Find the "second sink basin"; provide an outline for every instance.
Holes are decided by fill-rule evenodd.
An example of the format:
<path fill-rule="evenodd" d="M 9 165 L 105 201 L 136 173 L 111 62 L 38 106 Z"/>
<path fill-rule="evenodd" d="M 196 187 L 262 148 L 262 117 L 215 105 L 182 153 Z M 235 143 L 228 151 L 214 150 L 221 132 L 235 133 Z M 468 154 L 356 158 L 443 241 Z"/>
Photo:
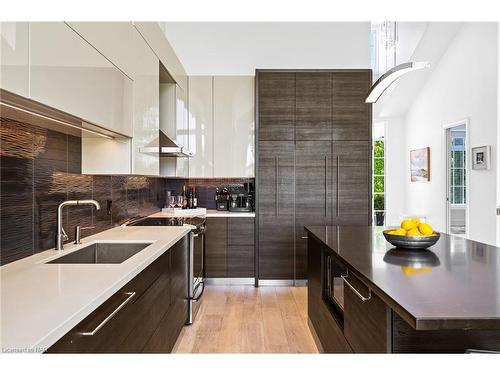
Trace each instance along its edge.
<path fill-rule="evenodd" d="M 150 245 L 152 243 L 119 243 L 97 242 L 96 243 L 89 245 L 78 250 L 50 261 L 46 264 L 119 264 L 136 254 Z"/>

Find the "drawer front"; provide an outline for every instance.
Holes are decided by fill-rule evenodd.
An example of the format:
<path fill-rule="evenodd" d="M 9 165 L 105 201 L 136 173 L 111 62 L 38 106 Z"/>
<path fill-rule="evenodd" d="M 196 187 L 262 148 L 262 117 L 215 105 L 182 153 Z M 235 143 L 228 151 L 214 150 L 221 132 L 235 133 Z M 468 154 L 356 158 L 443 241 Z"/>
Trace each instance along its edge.
<path fill-rule="evenodd" d="M 188 318 L 188 242 L 186 236 L 184 239 L 178 242 L 171 253 L 171 302 L 168 311 L 161 319 L 154 332 L 148 340 L 142 351 L 148 353 L 170 353 L 180 333 Z"/>
<path fill-rule="evenodd" d="M 227 277 L 227 222 L 226 218 L 208 218 L 206 225 L 207 230 L 205 237 L 206 242 L 205 245 L 205 266 L 206 277 L 212 277 L 216 278 L 221 277 Z"/>
<path fill-rule="evenodd" d="M 141 326 L 154 324 L 143 314 L 148 315 L 151 304 L 157 304 L 156 309 L 166 312 L 170 303 L 170 299 L 168 287 L 164 289 L 169 283 L 169 276 L 170 253 L 167 251 L 143 271 L 107 300 L 93 312 L 51 347 L 47 352 L 58 353 L 100 353 L 139 352 L 142 348 L 143 344 L 137 342 L 131 334 L 140 331 Z"/>
<path fill-rule="evenodd" d="M 254 218 L 228 218 L 228 245 L 249 245 L 253 246 L 255 242 L 255 222 Z"/>
<path fill-rule="evenodd" d="M 254 263 L 255 249 L 253 245 L 228 245 L 228 277 L 255 277 L 254 267 Z"/>
<path fill-rule="evenodd" d="M 390 352 L 390 310 L 380 298 L 372 292 L 355 276 L 350 272 L 344 283 L 344 335 L 355 353 L 385 353 Z"/>

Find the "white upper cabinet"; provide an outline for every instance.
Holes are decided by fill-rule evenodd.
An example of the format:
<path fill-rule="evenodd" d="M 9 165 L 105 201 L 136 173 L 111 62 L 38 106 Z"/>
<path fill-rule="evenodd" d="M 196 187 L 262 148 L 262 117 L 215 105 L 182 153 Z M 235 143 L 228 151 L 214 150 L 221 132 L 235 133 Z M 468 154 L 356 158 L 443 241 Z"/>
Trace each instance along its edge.
<path fill-rule="evenodd" d="M 255 161 L 254 76 L 189 76 L 189 149 L 194 155 L 189 162 L 189 177 L 255 177 Z"/>
<path fill-rule="evenodd" d="M 255 106 L 254 86 L 255 76 L 214 76 L 214 177 L 255 177 Z"/>
<path fill-rule="evenodd" d="M 111 63 L 100 53 L 66 24 L 62 22 L 35 22 L 30 24 L 30 97 L 35 100 L 79 117 L 89 122 L 124 135 L 132 136 L 131 110 L 131 99 L 132 81 Z"/>
<path fill-rule="evenodd" d="M 1 65 L 0 76 L 0 86 L 1 88 L 22 96 L 29 97 L 29 22 L 0 22 L 0 33 L 1 37 L 0 52 L 0 61 Z"/>
<path fill-rule="evenodd" d="M 134 63 L 131 57 L 131 41 L 133 37 L 133 33 L 136 32 L 132 22 L 68 22 L 68 25 L 72 28 L 83 38 L 95 48 L 123 72 L 128 76 L 133 79 L 133 73 Z"/>
<path fill-rule="evenodd" d="M 187 149 L 189 149 L 189 138 L 188 119 L 187 96 L 186 91 L 180 87 L 181 86 L 176 85 L 176 94 L 175 98 L 176 108 L 176 139 L 177 143 L 183 146 Z M 178 177 L 189 177 L 189 158 L 184 157 L 180 158 L 177 158 L 176 175 Z"/>
<path fill-rule="evenodd" d="M 136 27 L 152 49 L 178 85 L 185 90 L 187 89 L 187 74 L 182 64 L 178 58 L 174 50 L 167 39 L 158 22 L 134 22 L 135 27 Z"/>
<path fill-rule="evenodd" d="M 133 122 L 132 163 L 132 173 L 143 175 L 160 175 L 159 153 L 145 153 L 140 150 L 144 147 L 159 147 L 159 60 L 144 40 L 137 30 L 134 31 L 131 43 L 131 54 L 133 61 L 133 73 L 134 78 L 133 87 L 133 107 L 134 111 Z"/>
<path fill-rule="evenodd" d="M 214 165 L 213 161 L 214 145 L 213 112 L 213 76 L 190 76 L 188 82 L 189 90 L 188 88 L 189 117 L 188 121 L 189 129 L 189 149 L 194 155 L 189 160 L 189 177 L 214 177 Z"/>

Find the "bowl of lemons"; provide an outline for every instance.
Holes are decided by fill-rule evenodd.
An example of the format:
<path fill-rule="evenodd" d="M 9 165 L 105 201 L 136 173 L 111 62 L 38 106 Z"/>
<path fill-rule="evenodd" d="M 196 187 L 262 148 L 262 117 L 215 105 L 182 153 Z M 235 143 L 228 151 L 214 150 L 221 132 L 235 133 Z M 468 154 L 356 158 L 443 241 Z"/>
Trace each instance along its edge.
<path fill-rule="evenodd" d="M 430 224 L 421 222 L 418 218 L 413 218 L 411 219 L 403 220 L 401 224 L 400 228 L 388 229 L 383 232 L 385 239 L 394 246 L 403 249 L 412 249 L 416 250 L 421 249 L 425 249 L 436 244 L 440 237 L 439 233 L 434 231 Z"/>

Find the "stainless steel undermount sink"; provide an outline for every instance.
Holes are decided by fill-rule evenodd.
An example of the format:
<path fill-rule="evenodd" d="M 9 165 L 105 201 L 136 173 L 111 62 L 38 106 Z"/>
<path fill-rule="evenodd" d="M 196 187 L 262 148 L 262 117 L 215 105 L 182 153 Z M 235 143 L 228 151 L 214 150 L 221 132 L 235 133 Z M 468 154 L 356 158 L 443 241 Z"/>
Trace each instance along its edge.
<path fill-rule="evenodd" d="M 123 262 L 147 247 L 152 244 L 150 243 L 119 243 L 97 242 L 84 247 L 78 250 L 45 263 L 48 264 L 118 264 Z"/>

